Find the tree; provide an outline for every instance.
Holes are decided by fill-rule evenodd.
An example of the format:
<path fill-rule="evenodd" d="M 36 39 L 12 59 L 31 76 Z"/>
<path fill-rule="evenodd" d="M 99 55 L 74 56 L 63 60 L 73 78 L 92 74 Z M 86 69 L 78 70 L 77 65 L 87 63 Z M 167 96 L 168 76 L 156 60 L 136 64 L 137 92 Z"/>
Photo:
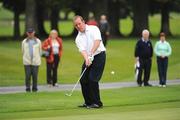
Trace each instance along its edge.
<path fill-rule="evenodd" d="M 23 0 L 3 0 L 3 6 L 8 9 L 12 11 L 14 14 L 14 22 L 13 33 L 13 37 L 15 40 L 19 38 L 20 36 L 20 29 L 19 18 L 20 14 L 24 12 L 25 8 L 24 5 L 25 7 L 25 1 Z"/>
<path fill-rule="evenodd" d="M 167 35 L 171 35 L 170 28 L 169 16 L 170 8 L 170 1 L 166 1 L 168 2 L 161 2 L 161 32 L 163 32 Z"/>
<path fill-rule="evenodd" d="M 99 20 L 100 16 L 103 14 L 107 15 L 108 11 L 108 0 L 93 0 L 95 1 L 91 4 L 95 6 L 96 7 L 89 7 L 91 8 L 95 8 L 93 9 L 92 10 L 95 16 L 96 20 Z"/>
<path fill-rule="evenodd" d="M 109 20 L 108 18 L 110 26 L 111 27 L 110 32 L 112 36 L 121 36 L 119 28 L 119 17 L 120 19 L 119 14 L 119 3 L 120 5 L 119 0 L 109 0 L 108 3 L 108 14 L 109 18 L 108 16 Z"/>
<path fill-rule="evenodd" d="M 130 35 L 133 36 L 139 36 L 141 33 L 143 29 L 149 29 L 149 23 L 148 19 L 149 9 L 149 0 L 131 0 L 132 9 L 133 15 L 133 27 L 132 31 Z"/>
<path fill-rule="evenodd" d="M 39 32 L 37 28 L 37 24 L 36 11 L 36 0 L 26 0 L 26 11 L 25 12 L 26 16 L 25 23 L 25 27 L 26 29 L 30 28 L 34 28 L 37 34 L 39 34 Z"/>
<path fill-rule="evenodd" d="M 46 7 L 45 5 L 47 5 L 43 3 L 45 3 L 45 0 L 40 0 L 42 1 L 39 0 L 35 2 L 37 2 L 36 17 L 37 15 L 37 28 L 39 32 L 39 35 L 43 36 L 47 36 L 47 34 L 44 27 L 45 13 L 47 12 Z"/>

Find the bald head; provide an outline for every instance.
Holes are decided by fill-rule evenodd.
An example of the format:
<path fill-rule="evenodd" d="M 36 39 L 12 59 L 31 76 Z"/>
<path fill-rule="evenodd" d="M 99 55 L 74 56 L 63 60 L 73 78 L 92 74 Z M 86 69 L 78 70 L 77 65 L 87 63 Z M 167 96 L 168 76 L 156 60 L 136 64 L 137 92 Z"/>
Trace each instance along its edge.
<path fill-rule="evenodd" d="M 142 32 L 142 36 L 144 40 L 149 40 L 149 31 L 146 29 L 145 28 Z"/>

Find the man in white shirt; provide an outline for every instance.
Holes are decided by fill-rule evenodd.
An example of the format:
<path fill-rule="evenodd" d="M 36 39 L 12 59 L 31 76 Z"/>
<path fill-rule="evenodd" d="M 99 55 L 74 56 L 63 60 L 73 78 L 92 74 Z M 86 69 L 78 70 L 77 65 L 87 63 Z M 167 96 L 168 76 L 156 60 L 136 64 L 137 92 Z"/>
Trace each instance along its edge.
<path fill-rule="evenodd" d="M 79 106 L 79 107 L 94 108 L 100 108 L 104 105 L 103 104 L 100 99 L 99 84 L 99 82 L 103 73 L 106 59 L 106 55 L 105 52 L 106 50 L 103 44 L 100 31 L 98 27 L 89 25 L 86 25 L 84 19 L 80 16 L 75 16 L 73 20 L 75 28 L 78 30 L 78 34 L 75 41 L 78 48 L 80 52 L 84 59 L 84 63 L 82 66 L 82 72 L 87 66 L 87 69 L 82 78 L 80 81 L 83 95 L 85 103 L 84 104 Z"/>

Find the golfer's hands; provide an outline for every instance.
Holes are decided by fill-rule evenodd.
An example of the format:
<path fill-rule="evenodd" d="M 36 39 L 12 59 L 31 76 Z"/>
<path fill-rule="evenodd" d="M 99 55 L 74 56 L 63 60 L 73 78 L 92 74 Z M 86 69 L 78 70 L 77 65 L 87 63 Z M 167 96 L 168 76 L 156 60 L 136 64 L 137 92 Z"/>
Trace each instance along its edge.
<path fill-rule="evenodd" d="M 86 66 L 88 66 L 89 67 L 92 63 L 94 59 L 94 57 L 95 56 L 91 55 L 87 57 L 89 58 L 86 59 Z"/>

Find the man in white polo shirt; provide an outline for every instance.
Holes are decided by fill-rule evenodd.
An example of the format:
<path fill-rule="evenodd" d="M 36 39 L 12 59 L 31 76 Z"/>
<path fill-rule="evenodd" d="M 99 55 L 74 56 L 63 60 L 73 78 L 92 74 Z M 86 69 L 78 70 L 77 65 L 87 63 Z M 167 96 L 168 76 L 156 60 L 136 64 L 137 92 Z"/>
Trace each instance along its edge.
<path fill-rule="evenodd" d="M 99 82 L 103 73 L 106 59 L 106 55 L 105 52 L 106 50 L 103 44 L 100 31 L 98 27 L 89 25 L 86 25 L 84 19 L 80 16 L 75 16 L 73 20 L 75 28 L 78 30 L 78 34 L 75 41 L 78 48 L 80 52 L 84 59 L 84 63 L 82 66 L 82 72 L 87 66 L 87 69 L 82 78 L 80 81 L 81 85 L 82 92 L 84 99 L 84 104 L 83 104 L 78 107 L 95 108 L 99 108 L 103 107 L 103 103 L 101 102 L 99 88 Z"/>

